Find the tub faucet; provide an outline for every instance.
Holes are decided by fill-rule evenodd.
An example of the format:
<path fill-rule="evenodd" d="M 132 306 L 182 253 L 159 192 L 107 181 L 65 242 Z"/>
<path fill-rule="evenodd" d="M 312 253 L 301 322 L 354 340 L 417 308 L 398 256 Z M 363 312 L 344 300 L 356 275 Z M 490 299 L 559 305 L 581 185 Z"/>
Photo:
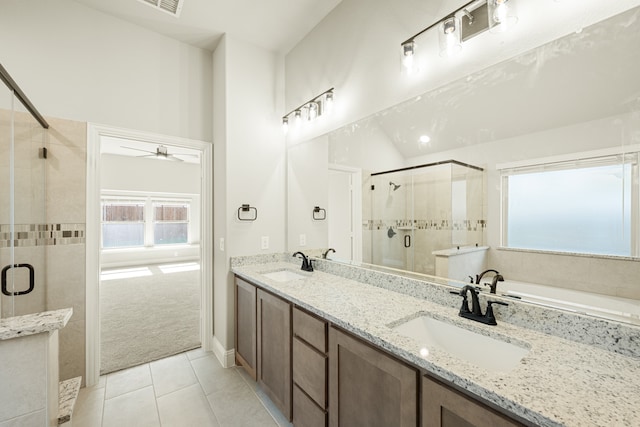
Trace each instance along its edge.
<path fill-rule="evenodd" d="M 490 287 L 490 293 L 495 294 L 496 294 L 497 284 L 497 282 L 501 281 L 505 281 L 503 276 L 499 274 L 499 272 L 493 269 L 489 269 L 476 276 L 476 279 L 475 284 L 480 284 L 480 281 L 485 274 L 490 273 L 494 273 L 494 276 L 492 280 L 491 284 L 485 283 L 485 285 Z"/>
<path fill-rule="evenodd" d="M 298 251 L 298 252 L 294 253 L 292 257 L 297 257 L 297 255 L 301 255 L 302 263 L 301 270 L 310 272 L 314 271 L 313 268 L 311 261 L 308 258 L 304 253 Z"/>

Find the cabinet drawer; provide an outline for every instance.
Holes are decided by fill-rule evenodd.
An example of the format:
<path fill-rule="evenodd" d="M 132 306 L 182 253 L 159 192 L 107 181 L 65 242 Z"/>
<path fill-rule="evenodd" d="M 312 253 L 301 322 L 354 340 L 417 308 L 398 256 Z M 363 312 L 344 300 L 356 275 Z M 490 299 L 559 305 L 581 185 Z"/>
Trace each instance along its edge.
<path fill-rule="evenodd" d="M 314 349 L 297 338 L 293 339 L 293 381 L 302 389 L 322 408 L 326 408 L 327 401 L 326 394 L 326 385 L 327 357 Z"/>
<path fill-rule="evenodd" d="M 321 409 L 306 395 L 302 392 L 298 386 L 294 385 L 293 390 L 293 423 L 295 427 L 326 427 L 327 423 L 327 413 Z"/>
<path fill-rule="evenodd" d="M 327 353 L 327 341 L 326 336 L 327 326 L 326 322 L 304 312 L 297 308 L 293 308 L 293 328 L 294 336 L 300 337 L 303 340 L 310 344 L 322 353 Z"/>

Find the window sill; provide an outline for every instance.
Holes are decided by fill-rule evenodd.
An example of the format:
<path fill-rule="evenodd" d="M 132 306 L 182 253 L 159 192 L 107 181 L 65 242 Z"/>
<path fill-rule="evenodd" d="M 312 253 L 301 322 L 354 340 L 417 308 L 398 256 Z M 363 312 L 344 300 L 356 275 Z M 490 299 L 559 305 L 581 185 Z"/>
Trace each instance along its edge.
<path fill-rule="evenodd" d="M 583 253 L 565 252 L 558 251 L 540 250 L 532 249 L 514 248 L 501 246 L 496 248 L 498 251 L 517 252 L 550 255 L 577 257 L 593 258 L 600 259 L 608 259 L 622 261 L 633 261 L 640 262 L 640 257 L 594 254 Z"/>
<path fill-rule="evenodd" d="M 148 247 L 105 249 L 101 250 L 100 259 L 102 268 L 112 268 L 148 264 L 152 264 L 187 261 L 199 259 L 200 255 L 200 244 L 182 244 L 180 245 L 167 245 Z"/>

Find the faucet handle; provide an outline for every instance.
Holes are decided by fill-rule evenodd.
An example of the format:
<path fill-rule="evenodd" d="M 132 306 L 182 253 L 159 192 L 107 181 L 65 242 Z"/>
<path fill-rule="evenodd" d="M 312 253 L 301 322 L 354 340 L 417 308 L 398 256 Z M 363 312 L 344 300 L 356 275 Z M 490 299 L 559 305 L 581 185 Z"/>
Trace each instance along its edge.
<path fill-rule="evenodd" d="M 487 301 L 487 309 L 485 315 L 486 320 L 487 318 L 487 324 L 494 325 L 498 324 L 497 323 L 494 316 L 493 309 L 492 305 L 495 304 L 506 306 L 510 305 L 509 304 L 499 301 Z"/>
<path fill-rule="evenodd" d="M 450 291 L 450 294 L 460 296 L 463 298 L 459 312 L 460 313 L 471 313 L 468 304 L 467 296 L 466 292 L 462 293 L 462 291 Z"/>
<path fill-rule="evenodd" d="M 488 305 L 491 306 L 492 304 L 496 304 L 506 306 L 510 305 L 509 304 L 501 301 L 488 301 Z"/>

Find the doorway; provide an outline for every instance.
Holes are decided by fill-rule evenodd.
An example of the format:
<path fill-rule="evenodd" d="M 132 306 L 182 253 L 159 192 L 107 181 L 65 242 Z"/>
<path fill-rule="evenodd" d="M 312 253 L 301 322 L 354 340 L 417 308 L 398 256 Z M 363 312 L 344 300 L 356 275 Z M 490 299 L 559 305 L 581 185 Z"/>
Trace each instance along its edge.
<path fill-rule="evenodd" d="M 328 217 L 328 245 L 336 251 L 328 257 L 339 260 L 362 262 L 362 173 L 360 169 L 334 164 L 330 164 L 328 170 L 328 179 L 329 195 L 327 209 L 331 213 Z"/>
<path fill-rule="evenodd" d="M 87 181 L 87 385 L 97 381 L 100 374 L 147 362 L 199 346 L 211 350 L 212 326 L 212 250 L 211 245 L 212 211 L 211 205 L 212 147 L 209 143 L 89 124 L 89 144 Z"/>

